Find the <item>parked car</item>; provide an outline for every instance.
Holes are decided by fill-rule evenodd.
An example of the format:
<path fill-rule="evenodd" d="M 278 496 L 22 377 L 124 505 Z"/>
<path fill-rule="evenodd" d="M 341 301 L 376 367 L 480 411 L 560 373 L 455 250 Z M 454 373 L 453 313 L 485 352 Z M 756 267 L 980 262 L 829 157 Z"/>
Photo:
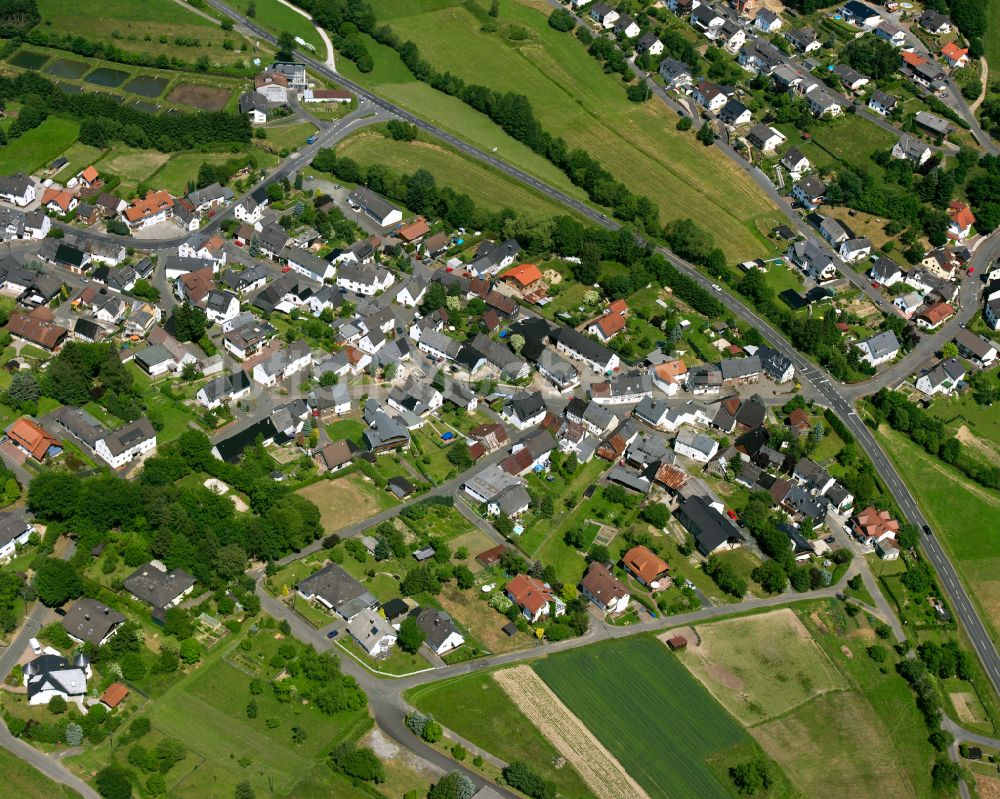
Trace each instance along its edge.
<path fill-rule="evenodd" d="M 340 631 L 335 629 L 330 631 L 327 635 L 328 640 L 329 639 L 333 639 L 337 637 Z"/>

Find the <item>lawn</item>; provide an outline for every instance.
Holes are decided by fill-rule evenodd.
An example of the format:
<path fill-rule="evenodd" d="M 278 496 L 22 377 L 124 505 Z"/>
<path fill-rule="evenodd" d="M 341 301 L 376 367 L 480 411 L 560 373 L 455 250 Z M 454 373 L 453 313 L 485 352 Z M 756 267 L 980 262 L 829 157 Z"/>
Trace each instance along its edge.
<path fill-rule="evenodd" d="M 978 405 L 974 400 L 970 391 L 949 399 L 942 397 L 935 399 L 929 409 L 930 413 L 945 422 L 952 430 L 957 431 L 960 439 L 967 444 L 970 451 L 991 460 L 1000 455 L 1000 410 L 1000 406 L 996 405 L 986 407 Z M 988 380 L 995 381 L 1000 375 L 1000 370 L 994 369 L 987 373 Z"/>
<path fill-rule="evenodd" d="M 378 16 L 420 47 L 421 55 L 437 68 L 505 93 L 513 88 L 527 96 L 544 130 L 563 137 L 571 147 L 580 147 L 600 157 L 601 163 L 635 192 L 647 196 L 661 208 L 661 221 L 687 217 L 711 221 L 710 228 L 731 260 L 774 251 L 755 227 L 760 217 L 778 218 L 778 212 L 738 165 L 730 161 L 717 149 L 703 147 L 692 134 L 675 131 L 677 116 L 658 100 L 636 105 L 627 100 L 621 81 L 606 74 L 575 37 L 552 30 L 546 22 L 550 7 L 518 2 L 503 3 L 500 33 L 482 32 L 480 21 L 460 2 L 421 5 L 401 17 L 396 3 L 383 0 L 373 3 Z M 503 37 L 510 24 L 519 25 L 527 35 L 518 42 Z M 373 56 L 378 65 L 381 53 Z"/>
<path fill-rule="evenodd" d="M 554 783 L 560 795 L 567 797 L 586 797 L 590 792 L 575 770 L 568 764 L 557 770 L 552 763 L 560 755 L 554 747 L 510 700 L 489 674 L 473 674 L 424 686 L 408 692 L 407 699 L 422 711 L 432 715 L 445 726 L 507 762 L 518 760 L 526 762 L 544 778 Z"/>
<path fill-rule="evenodd" d="M 988 0 L 987 27 L 985 38 L 985 55 L 991 71 L 1000 69 L 1000 0 Z"/>
<path fill-rule="evenodd" d="M 256 15 L 253 22 L 276 34 L 288 32 L 314 46 L 319 61 L 324 61 L 326 57 L 326 48 L 312 23 L 306 17 L 276 0 L 256 0 Z"/>
<path fill-rule="evenodd" d="M 995 640 L 1000 626 L 1000 541 L 995 534 L 995 527 L 982 521 L 995 517 L 1000 509 L 1000 492 L 989 490 L 971 482 L 955 469 L 926 454 L 924 450 L 902 435 L 883 427 L 877 437 L 916 499 L 935 533 L 970 590 L 969 594 L 980 608 Z"/>
<path fill-rule="evenodd" d="M 699 626 L 700 644 L 688 648 L 683 660 L 690 670 L 731 713 L 748 726 L 783 714 L 818 695 L 848 687 L 845 681 L 791 610 L 783 609 L 763 614 L 737 618 Z"/>
<path fill-rule="evenodd" d="M 327 532 L 333 532 L 369 517 L 396 504 L 390 495 L 359 474 L 353 474 L 332 480 L 322 480 L 299 490 L 298 493 L 316 504 L 320 511 L 322 524 Z"/>
<path fill-rule="evenodd" d="M 358 444 L 361 443 L 365 427 L 362 423 L 354 419 L 341 419 L 326 426 L 326 431 L 331 440 L 335 441 L 343 439 L 348 439 Z"/>
<path fill-rule="evenodd" d="M 266 139 L 262 142 L 258 141 L 258 146 L 274 151 L 293 150 L 305 144 L 308 138 L 316 132 L 316 128 L 310 121 L 290 124 L 281 124 L 259 129 L 265 131 Z"/>
<path fill-rule="evenodd" d="M 20 171 L 31 173 L 49 164 L 76 141 L 79 131 L 79 125 L 75 122 L 56 117 L 49 117 L 36 128 L 26 132 L 0 149 L 0 173 L 5 175 Z"/>
<path fill-rule="evenodd" d="M 136 191 L 140 183 L 152 185 L 151 177 L 172 157 L 167 153 L 151 150 L 134 149 L 123 144 L 116 144 L 96 165 L 100 172 L 115 174 L 121 178 L 120 192 L 126 194 Z M 191 178 L 195 176 L 197 172 L 191 172 Z"/>
<path fill-rule="evenodd" d="M 229 65 L 246 56 L 235 50 L 225 51 L 222 46 L 225 40 L 239 44 L 246 40 L 234 31 L 226 32 L 185 4 L 169 0 L 145 0 L 141 3 L 130 0 L 85 0 L 69 4 L 61 0 L 37 0 L 44 26 L 51 26 L 51 31 L 81 36 L 91 41 L 109 41 L 126 51 L 145 54 L 176 56 L 193 63 L 204 51 L 213 62 Z M 175 42 L 179 39 L 188 42 L 198 39 L 199 46 L 181 46 Z M 257 6 L 262 7 L 266 4 L 260 0 Z"/>
<path fill-rule="evenodd" d="M 378 659 L 370 657 L 356 641 L 349 637 L 343 638 L 338 638 L 336 643 L 341 651 L 343 657 L 350 657 L 365 665 L 372 671 L 384 674 L 402 676 L 430 669 L 431 665 L 422 655 L 424 648 L 413 654 L 405 652 L 399 646 L 394 646 L 385 658 Z"/>
<path fill-rule="evenodd" d="M 67 787 L 50 780 L 33 767 L 4 749 L 0 749 L 0 774 L 3 774 L 5 796 L 20 799 L 79 799 L 80 795 Z"/>
<path fill-rule="evenodd" d="M 370 87 L 380 95 L 416 112 L 426 119 L 468 142 L 539 178 L 575 198 L 585 201 L 586 195 L 582 190 L 575 187 L 559 169 L 504 132 L 485 116 L 471 109 L 460 100 L 437 91 L 426 84 L 414 80 L 395 51 L 364 36 L 365 43 L 375 62 L 373 72 L 361 74 L 348 59 L 338 58 L 336 67 L 345 77 Z"/>
<path fill-rule="evenodd" d="M 180 152 L 171 155 L 147 181 L 174 194 L 183 194 L 187 189 L 188 183 L 196 178 L 199 168 L 203 163 L 220 164 L 237 157 L 231 150 L 224 152 Z M 255 154 L 260 168 L 268 169 L 277 162 L 277 157 L 270 153 L 255 149 Z"/>
<path fill-rule="evenodd" d="M 683 667 L 678 659 L 654 638 L 638 636 L 552 655 L 534 664 L 534 669 L 568 708 L 582 721 L 650 795 L 663 795 L 663 786 L 670 786 L 672 799 L 731 797 L 730 787 L 707 763 L 748 740 L 742 728 Z"/>
<path fill-rule="evenodd" d="M 866 655 L 866 647 L 875 638 L 872 629 L 859 617 L 848 617 L 841 602 L 830 600 L 798 608 L 799 616 L 834 665 L 842 672 L 853 690 L 823 695 L 781 718 L 756 726 L 751 731 L 764 748 L 783 765 L 788 776 L 808 796 L 870 796 L 872 784 L 879 785 L 879 797 L 934 797 L 930 781 L 930 770 L 934 753 L 927 741 L 928 730 L 915 704 L 913 692 L 890 664 L 885 669 Z"/>
<path fill-rule="evenodd" d="M 400 173 L 410 174 L 422 167 L 433 174 L 438 184 L 468 195 L 479 207 L 492 211 L 513 208 L 529 215 L 543 218 L 568 213 L 567 209 L 498 171 L 466 156 L 442 144 L 417 140 L 412 142 L 396 141 L 372 132 L 364 131 L 353 135 L 337 146 L 338 155 L 351 158 L 363 165 L 380 164 Z"/>
<path fill-rule="evenodd" d="M 104 156 L 106 150 L 76 142 L 60 155 L 69 159 L 69 164 L 54 177 L 57 182 L 64 183 L 89 165 L 95 163 Z"/>

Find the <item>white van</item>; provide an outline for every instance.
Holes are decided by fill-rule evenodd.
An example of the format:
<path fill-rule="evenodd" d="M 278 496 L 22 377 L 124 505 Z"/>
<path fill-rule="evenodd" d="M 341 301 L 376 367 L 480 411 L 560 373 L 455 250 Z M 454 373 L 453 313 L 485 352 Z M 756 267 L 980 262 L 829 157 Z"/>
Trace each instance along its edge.
<path fill-rule="evenodd" d="M 35 638 L 29 638 L 29 645 L 31 648 L 34 655 L 40 655 L 42 652 L 42 648 L 40 642 Z"/>

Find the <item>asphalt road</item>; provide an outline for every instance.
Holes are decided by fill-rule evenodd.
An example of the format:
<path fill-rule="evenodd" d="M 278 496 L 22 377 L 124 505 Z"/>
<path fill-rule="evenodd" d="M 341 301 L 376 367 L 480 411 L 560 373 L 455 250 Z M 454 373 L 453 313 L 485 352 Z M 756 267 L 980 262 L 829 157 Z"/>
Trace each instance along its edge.
<path fill-rule="evenodd" d="M 827 372 L 806 359 L 768 322 L 730 293 L 721 291 L 718 297 L 731 312 L 752 324 L 771 342 L 773 347 L 791 360 L 800 375 L 811 380 L 824 400 L 854 433 L 909 521 L 922 528 L 926 521 L 912 496 L 865 425 L 860 420 L 852 405 L 841 392 L 841 384 L 833 381 Z M 410 123 L 472 157 L 493 167 L 577 212 L 595 224 L 614 230 L 621 226 L 580 201 L 561 192 L 538 179 L 474 147 L 432 124 L 373 94 L 362 86 L 341 76 L 314 59 L 300 55 L 303 61 L 315 72 L 351 90 L 362 100 Z M 938 573 L 952 607 L 965 628 L 995 689 L 1000 693 L 1000 656 L 948 558 L 935 538 L 922 535 L 925 552 Z M 712 282 L 693 266 L 660 246 L 657 251 L 704 288 L 712 290 Z M 275 38 L 218 0 L 206 0 L 215 8 L 243 25 L 266 41 L 274 42 Z"/>

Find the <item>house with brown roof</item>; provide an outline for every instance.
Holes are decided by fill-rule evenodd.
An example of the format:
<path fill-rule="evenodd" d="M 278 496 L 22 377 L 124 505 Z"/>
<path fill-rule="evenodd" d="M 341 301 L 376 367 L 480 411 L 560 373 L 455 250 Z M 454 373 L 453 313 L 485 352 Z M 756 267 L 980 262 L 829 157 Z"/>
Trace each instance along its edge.
<path fill-rule="evenodd" d="M 81 184 L 88 188 L 92 187 L 98 183 L 100 179 L 100 172 L 92 165 L 90 165 L 80 172 L 78 176 Z"/>
<path fill-rule="evenodd" d="M 641 544 L 629 550 L 622 558 L 622 563 L 625 569 L 643 585 L 653 588 L 665 588 L 670 585 L 669 566 L 649 549 Z"/>
<path fill-rule="evenodd" d="M 620 582 L 604 564 L 594 561 L 589 567 L 580 584 L 581 593 L 605 613 L 621 613 L 629 607 L 630 596 L 625 585 Z"/>
<path fill-rule="evenodd" d="M 64 215 L 70 212 L 78 205 L 78 201 L 75 195 L 65 190 L 52 187 L 48 187 L 43 192 L 40 202 L 41 206 L 54 213 Z"/>
<path fill-rule="evenodd" d="M 42 348 L 50 352 L 56 351 L 69 333 L 67 329 L 48 319 L 39 318 L 33 311 L 31 314 L 12 313 L 8 320 L 7 329 L 13 337 L 18 338 Z"/>
<path fill-rule="evenodd" d="M 668 396 L 675 396 L 680 388 L 687 381 L 688 369 L 683 360 L 675 359 L 654 366 L 651 373 L 653 385 L 661 390 Z"/>
<path fill-rule="evenodd" d="M 393 235 L 408 244 L 418 243 L 431 230 L 424 216 L 418 216 L 408 223 L 398 228 Z"/>
<path fill-rule="evenodd" d="M 945 302 L 938 302 L 922 311 L 916 315 L 916 322 L 919 327 L 929 330 L 934 330 L 955 313 L 954 308 L 949 304 Z"/>
<path fill-rule="evenodd" d="M 136 198 L 124 212 L 125 222 L 132 230 L 139 230 L 149 226 L 157 224 L 171 218 L 173 214 L 174 200 L 168 192 L 162 190 L 158 191 L 149 190 L 144 198 Z"/>
<path fill-rule="evenodd" d="M 797 435 L 803 435 L 809 433 L 812 427 L 808 416 L 802 408 L 796 408 L 788 415 L 788 427 Z"/>
<path fill-rule="evenodd" d="M 130 692 L 126 685 L 120 682 L 114 682 L 103 693 L 100 698 L 100 702 L 108 708 L 112 710 L 122 703 L 128 696 Z"/>
<path fill-rule="evenodd" d="M 493 565 L 499 562 L 502 556 L 508 549 L 505 545 L 501 544 L 482 552 L 475 556 L 477 561 L 485 568 Z"/>
<path fill-rule="evenodd" d="M 587 323 L 586 332 L 591 335 L 595 336 L 603 342 L 608 341 L 620 332 L 626 327 L 626 321 L 629 309 L 625 301 L 619 299 L 609 304 L 602 315 Z"/>
<path fill-rule="evenodd" d="M 899 527 L 899 523 L 888 511 L 880 510 L 872 505 L 853 516 L 850 523 L 856 537 L 867 547 L 873 547 L 889 539 L 895 540 Z"/>
<path fill-rule="evenodd" d="M 518 574 L 508 582 L 505 591 L 509 599 L 516 604 L 524 617 L 530 622 L 534 623 L 545 617 L 549 616 L 553 608 L 556 617 L 564 614 L 566 609 L 565 603 L 548 585 L 526 574 Z"/>
<path fill-rule="evenodd" d="M 512 286 L 523 291 L 542 279 L 542 273 L 536 265 L 528 263 L 523 263 L 512 267 L 499 277 L 500 279 Z"/>
<path fill-rule="evenodd" d="M 17 447 L 36 460 L 40 462 L 48 458 L 53 458 L 62 452 L 61 442 L 44 430 L 37 422 L 27 417 L 21 417 L 10 426 L 7 431 L 8 437 Z"/>
<path fill-rule="evenodd" d="M 687 483 L 688 479 L 688 475 L 683 469 L 678 466 L 664 462 L 659 467 L 654 477 L 654 482 L 663 487 L 672 495 L 676 495 Z"/>
<path fill-rule="evenodd" d="M 340 439 L 314 452 L 314 460 L 320 468 L 330 472 L 337 472 L 350 465 L 357 448 L 353 443 L 346 439 Z"/>

